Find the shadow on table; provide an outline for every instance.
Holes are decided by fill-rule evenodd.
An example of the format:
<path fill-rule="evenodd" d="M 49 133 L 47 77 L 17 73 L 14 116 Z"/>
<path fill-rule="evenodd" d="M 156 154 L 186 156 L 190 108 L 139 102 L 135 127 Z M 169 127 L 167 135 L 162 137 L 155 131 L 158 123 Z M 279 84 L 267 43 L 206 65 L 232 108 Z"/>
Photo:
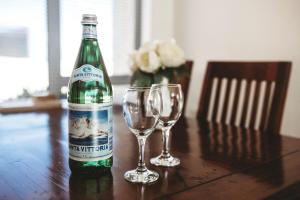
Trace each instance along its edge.
<path fill-rule="evenodd" d="M 171 145 L 174 149 L 178 149 L 183 153 L 187 153 L 191 151 L 189 143 L 190 139 L 189 136 L 187 119 L 183 117 L 181 117 L 172 128 L 171 131 Z"/>
<path fill-rule="evenodd" d="M 278 192 L 271 195 L 264 199 L 267 200 L 274 200 L 291 199 L 300 199 L 300 192 L 299 194 L 300 188 L 300 182 L 298 182 L 293 184 L 287 188 L 283 190 Z"/>
<path fill-rule="evenodd" d="M 283 177 L 282 160 L 278 159 L 274 164 L 272 170 L 267 170 L 265 176 L 257 175 L 246 169 L 254 168 L 258 168 L 263 164 L 271 161 L 281 156 L 282 145 L 281 144 L 281 136 L 278 134 L 269 134 L 269 133 L 252 130 L 221 124 L 211 123 L 203 123 L 199 123 L 200 144 L 201 154 L 204 159 L 214 161 L 223 165 L 225 165 L 232 169 L 251 176 L 256 176 L 260 181 L 264 181 L 272 185 L 277 186 L 283 184 Z M 276 176 L 276 179 L 271 179 L 272 175 Z"/>

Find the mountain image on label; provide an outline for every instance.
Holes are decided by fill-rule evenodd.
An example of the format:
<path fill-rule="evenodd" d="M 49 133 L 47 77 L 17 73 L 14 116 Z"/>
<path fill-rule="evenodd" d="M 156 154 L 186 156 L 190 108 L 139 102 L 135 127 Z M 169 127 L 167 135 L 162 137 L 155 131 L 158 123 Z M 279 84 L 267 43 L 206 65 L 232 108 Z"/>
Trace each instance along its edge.
<path fill-rule="evenodd" d="M 83 27 L 82 40 L 81 44 L 72 74 L 70 78 L 68 87 L 69 121 L 69 166 L 72 172 L 78 174 L 97 174 L 109 171 L 113 163 L 112 151 L 113 137 L 112 116 L 113 118 L 112 107 L 112 87 L 105 66 L 98 43 L 96 27 L 97 23 L 97 19 L 96 15 L 88 14 L 84 14 L 81 22 Z"/>

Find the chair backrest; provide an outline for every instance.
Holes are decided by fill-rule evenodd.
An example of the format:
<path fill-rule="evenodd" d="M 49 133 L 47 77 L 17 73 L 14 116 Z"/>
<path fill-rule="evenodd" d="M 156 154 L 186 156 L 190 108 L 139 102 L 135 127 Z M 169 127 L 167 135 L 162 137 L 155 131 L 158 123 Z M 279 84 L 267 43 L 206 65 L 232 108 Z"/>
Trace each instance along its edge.
<path fill-rule="evenodd" d="M 240 127 L 263 131 L 267 131 L 279 133 L 281 124 L 291 68 L 291 62 L 209 62 L 208 65 L 203 85 L 198 114 L 198 118 L 201 120 L 219 123 L 223 123 Z"/>

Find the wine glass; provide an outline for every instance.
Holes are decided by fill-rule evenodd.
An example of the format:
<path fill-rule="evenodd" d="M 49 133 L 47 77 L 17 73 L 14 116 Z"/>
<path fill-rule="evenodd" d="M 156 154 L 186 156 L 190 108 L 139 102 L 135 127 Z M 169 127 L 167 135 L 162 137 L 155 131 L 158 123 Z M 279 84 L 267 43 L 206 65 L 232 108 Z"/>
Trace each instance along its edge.
<path fill-rule="evenodd" d="M 145 143 L 147 138 L 154 130 L 157 124 L 161 108 L 161 101 L 160 97 L 159 90 L 155 88 L 145 87 L 132 87 L 126 90 L 123 100 L 123 115 L 127 125 L 132 133 L 137 137 L 139 148 L 139 159 L 137 168 L 133 170 L 127 171 L 124 175 L 124 177 L 127 181 L 135 183 L 151 183 L 156 181 L 159 177 L 159 173 L 147 169 L 144 160 L 144 151 Z"/>
<path fill-rule="evenodd" d="M 180 84 L 153 84 L 152 87 L 154 89 L 158 89 L 161 97 L 162 104 L 162 108 L 159 119 L 158 128 L 162 129 L 163 143 L 163 148 L 162 153 L 158 156 L 154 158 L 150 159 L 151 164 L 158 166 L 172 167 L 180 164 L 180 160 L 170 155 L 169 150 L 169 136 L 170 130 L 179 118 L 181 116 L 183 105 L 183 95 Z"/>

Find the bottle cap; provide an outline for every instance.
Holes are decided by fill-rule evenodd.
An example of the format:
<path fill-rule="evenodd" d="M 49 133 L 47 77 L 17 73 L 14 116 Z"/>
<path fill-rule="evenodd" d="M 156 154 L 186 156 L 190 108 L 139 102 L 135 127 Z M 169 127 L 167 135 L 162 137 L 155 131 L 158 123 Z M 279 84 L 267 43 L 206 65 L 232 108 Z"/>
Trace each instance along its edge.
<path fill-rule="evenodd" d="M 94 25 L 98 24 L 97 20 L 97 16 L 94 14 L 84 14 L 82 15 L 82 19 L 81 23 L 84 24 L 94 24 Z"/>

